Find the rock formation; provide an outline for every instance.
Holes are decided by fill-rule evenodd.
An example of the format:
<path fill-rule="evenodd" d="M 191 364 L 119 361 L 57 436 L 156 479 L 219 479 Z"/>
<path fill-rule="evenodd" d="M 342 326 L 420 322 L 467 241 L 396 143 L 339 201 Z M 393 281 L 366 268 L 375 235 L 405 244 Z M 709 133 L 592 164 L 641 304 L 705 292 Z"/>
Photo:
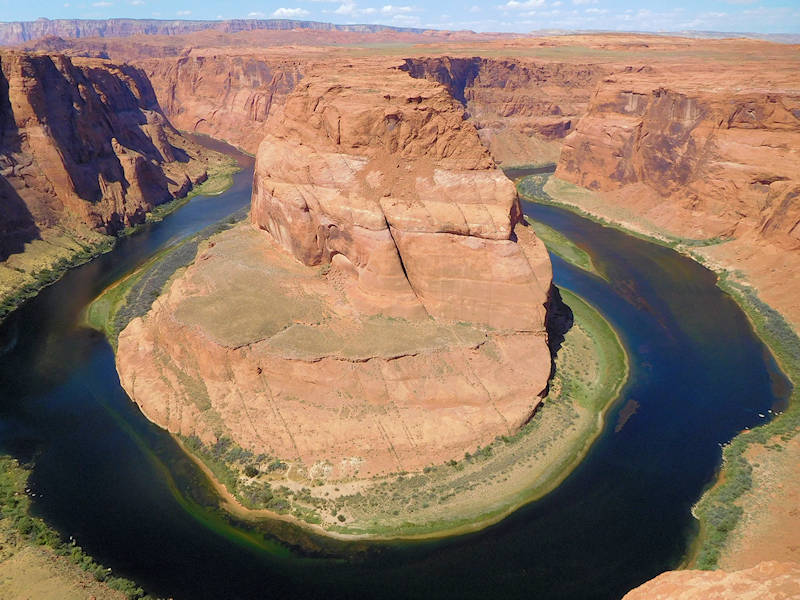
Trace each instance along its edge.
<path fill-rule="evenodd" d="M 174 432 L 198 435 L 208 443 L 226 434 L 242 447 L 302 463 L 306 468 L 335 477 L 414 470 L 455 457 L 519 428 L 533 414 L 551 369 L 543 321 L 552 277 L 546 249 L 523 221 L 513 185 L 497 169 L 459 103 L 439 84 L 411 78 L 391 62 L 346 62 L 307 74 L 288 98 L 281 118 L 271 118 L 258 153 L 252 203 L 252 223 L 218 236 L 143 319 L 134 320 L 119 337 L 118 368 L 123 386 L 151 419 Z"/>
<path fill-rule="evenodd" d="M 264 124 L 272 111 L 280 110 L 287 96 L 301 78 L 304 67 L 301 61 L 287 57 L 261 57 L 250 54 L 219 54 L 194 53 L 177 59 L 147 60 L 137 63 L 144 69 L 153 85 L 161 106 L 173 124 L 180 129 L 209 135 L 236 145 L 254 155 L 265 134 Z"/>
<path fill-rule="evenodd" d="M 797 65 L 777 63 L 769 73 L 758 72 L 758 65 L 743 65 L 735 72 L 708 73 L 695 67 L 630 69 L 604 79 L 593 96 L 587 114 L 580 120 L 575 131 L 566 138 L 555 176 L 599 193 L 598 213 L 605 217 L 617 210 L 630 216 L 628 221 L 650 223 L 646 228 L 684 239 L 728 241 L 702 250 L 708 261 L 731 270 L 741 270 L 762 292 L 762 297 L 797 324 L 800 318 L 795 288 L 784 284 L 800 265 L 800 172 L 798 164 L 800 141 L 800 83 L 795 74 Z"/>
<path fill-rule="evenodd" d="M 800 566 L 796 563 L 786 563 L 767 561 L 745 570 L 729 572 L 721 571 L 673 571 L 664 573 L 626 594 L 622 600 L 784 600 L 789 600 L 800 597 Z"/>
<path fill-rule="evenodd" d="M 4 209 L 2 218 L 3 242 L 17 248 L 20 242 L 35 236 L 38 229 L 76 222 L 105 233 L 114 233 L 126 226 L 142 222 L 146 213 L 155 206 L 187 192 L 194 183 L 206 177 L 206 161 L 197 159 L 201 149 L 176 133 L 162 113 L 151 86 L 141 69 L 97 60 L 3 52 L 0 56 L 0 182 Z M 11 252 L 11 248 L 3 248 L 3 259 Z"/>
<path fill-rule="evenodd" d="M 592 93 L 609 67 L 596 64 L 536 61 L 529 59 L 491 59 L 478 57 L 462 58 L 447 57 L 407 58 L 405 67 L 413 77 L 431 79 L 445 85 L 457 99 L 463 102 L 482 139 L 489 147 L 495 159 L 507 165 L 557 162 L 563 138 L 573 130 L 577 122 L 586 111 Z"/>

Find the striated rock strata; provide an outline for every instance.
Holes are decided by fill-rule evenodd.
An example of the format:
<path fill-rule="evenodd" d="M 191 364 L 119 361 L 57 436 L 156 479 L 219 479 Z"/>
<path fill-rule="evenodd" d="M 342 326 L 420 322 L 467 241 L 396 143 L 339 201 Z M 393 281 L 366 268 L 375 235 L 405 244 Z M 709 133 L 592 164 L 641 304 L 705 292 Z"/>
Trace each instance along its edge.
<path fill-rule="evenodd" d="M 593 191 L 600 197 L 591 211 L 626 222 L 635 228 L 688 240 L 710 262 L 732 271 L 739 270 L 760 290 L 763 298 L 787 316 L 797 326 L 800 321 L 796 286 L 788 285 L 800 264 L 800 85 L 795 63 L 777 63 L 772 72 L 757 71 L 758 65 L 743 65 L 738 71 L 714 73 L 696 71 L 691 67 L 624 72 L 605 79 L 592 98 L 587 115 L 580 120 L 576 130 L 566 138 L 555 176 Z"/>
<path fill-rule="evenodd" d="M 265 134 L 265 123 L 270 114 L 280 110 L 287 96 L 301 78 L 305 65 L 298 60 L 287 57 L 264 57 L 245 54 L 217 54 L 193 53 L 176 59 L 157 59 L 140 61 L 139 65 L 145 70 L 154 87 L 161 106 L 174 125 L 182 130 L 206 134 L 239 146 L 254 155 Z"/>
<path fill-rule="evenodd" d="M 558 158 L 563 138 L 570 133 L 586 110 L 591 96 L 601 78 L 610 70 L 609 66 L 587 63 L 541 62 L 523 58 L 511 59 L 445 57 L 407 58 L 404 67 L 413 77 L 430 79 L 444 84 L 465 106 L 483 141 L 487 144 L 496 160 L 505 164 L 554 163 Z"/>
<path fill-rule="evenodd" d="M 317 476 L 341 477 L 413 470 L 460 455 L 520 427 L 532 414 L 549 379 L 550 359 L 544 323 L 552 272 L 545 248 L 523 221 L 513 185 L 497 169 L 459 103 L 440 84 L 413 79 L 392 64 L 364 61 L 309 73 L 288 97 L 281 119 L 272 119 L 258 153 L 252 201 L 252 222 L 217 236 L 144 318 L 134 320 L 119 337 L 118 368 L 123 386 L 151 419 L 172 431 L 212 441 L 225 434 L 247 449 L 298 461 Z"/>
<path fill-rule="evenodd" d="M 114 233 L 123 228 L 144 221 L 145 213 L 157 205 L 184 194 L 197 182 L 205 179 L 207 161 L 203 150 L 178 134 L 162 114 L 151 86 L 141 69 L 100 60 L 6 52 L 0 54 L 0 197 L 3 209 L 0 215 L 0 260 L 23 250 L 25 243 L 40 237 L 42 231 L 51 228 L 69 229 L 82 226 L 104 233 Z"/>

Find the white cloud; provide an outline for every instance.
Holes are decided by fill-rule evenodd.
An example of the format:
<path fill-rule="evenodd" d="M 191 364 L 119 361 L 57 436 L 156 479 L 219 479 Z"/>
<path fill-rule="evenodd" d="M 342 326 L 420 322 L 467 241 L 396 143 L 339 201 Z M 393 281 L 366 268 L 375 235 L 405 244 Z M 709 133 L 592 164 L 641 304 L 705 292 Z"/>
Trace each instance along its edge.
<path fill-rule="evenodd" d="M 296 18 L 306 16 L 309 14 L 309 11 L 302 8 L 286 8 L 282 7 L 277 9 L 273 12 L 271 16 L 277 18 Z"/>
<path fill-rule="evenodd" d="M 398 25 L 415 27 L 419 26 L 420 22 L 420 17 L 413 15 L 397 14 L 392 17 L 392 22 Z"/>
<path fill-rule="evenodd" d="M 345 0 L 339 7 L 332 12 L 335 14 L 344 15 L 352 17 L 360 15 L 368 15 L 375 14 L 379 11 L 374 7 L 359 8 L 356 3 L 350 0 Z M 322 11 L 328 13 L 332 11 Z"/>
<path fill-rule="evenodd" d="M 113 2 L 103 1 L 98 1 L 100 2 L 96 2 L 92 3 L 92 6 L 101 8 L 104 7 L 108 7 L 113 6 Z"/>
<path fill-rule="evenodd" d="M 144 0 L 131 0 L 130 4 L 136 6 L 140 6 L 145 4 Z"/>
<path fill-rule="evenodd" d="M 262 18 L 266 17 L 266 14 L 260 11 L 252 11 L 247 14 L 247 18 Z"/>
<path fill-rule="evenodd" d="M 477 5 L 473 5 L 469 10 L 470 13 L 476 13 L 481 12 L 481 8 L 478 6 Z"/>
<path fill-rule="evenodd" d="M 404 6 L 386 5 L 381 8 L 381 13 L 386 14 L 390 14 L 409 13 L 413 11 L 413 8 L 410 6 Z"/>
<path fill-rule="evenodd" d="M 530 9 L 538 7 L 544 6 L 546 0 L 527 0 L 521 2 L 517 0 L 510 0 L 502 5 L 498 6 L 499 9 L 504 10 L 519 10 Z"/>
<path fill-rule="evenodd" d="M 176 11 L 176 15 L 179 16 L 186 16 L 191 15 L 192 11 L 190 10 L 178 10 L 180 11 Z"/>
<path fill-rule="evenodd" d="M 580 5 L 597 4 L 599 0 L 572 0 L 573 5 Z"/>
<path fill-rule="evenodd" d="M 70 7 L 70 3 L 65 3 L 62 5 L 66 8 L 69 8 Z"/>

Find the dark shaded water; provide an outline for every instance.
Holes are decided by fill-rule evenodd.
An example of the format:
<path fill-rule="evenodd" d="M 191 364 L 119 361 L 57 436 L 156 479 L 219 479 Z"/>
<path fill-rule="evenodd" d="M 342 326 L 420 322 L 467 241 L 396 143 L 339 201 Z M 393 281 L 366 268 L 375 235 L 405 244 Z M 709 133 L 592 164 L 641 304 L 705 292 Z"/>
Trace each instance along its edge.
<path fill-rule="evenodd" d="M 71 272 L 9 318 L 0 330 L 0 343 L 17 341 L 0 359 L 0 449 L 36 461 L 32 481 L 36 511 L 106 565 L 146 586 L 150 592 L 179 599 L 258 598 L 541 598 L 610 599 L 681 561 L 694 527 L 688 510 L 715 473 L 722 444 L 781 400 L 772 390 L 785 389 L 785 382 L 737 306 L 715 286 L 714 274 L 669 250 L 608 229 L 557 208 L 526 204 L 525 213 L 559 230 L 588 251 L 612 284 L 577 270 L 554 257 L 555 280 L 597 305 L 620 333 L 631 354 L 632 374 L 622 399 L 638 401 L 638 408 L 615 434 L 614 430 L 622 401 L 610 415 L 605 432 L 581 466 L 554 492 L 483 532 L 444 541 L 353 546 L 349 559 L 312 558 L 294 553 L 265 534 L 234 527 L 217 512 L 203 477 L 166 434 L 143 418 L 118 385 L 111 349 L 101 336 L 78 325 L 81 309 L 103 288 L 163 246 L 217 221 L 249 202 L 251 170 L 237 175 L 234 188 L 221 197 L 197 198 L 164 221 L 120 242 L 115 251 Z M 283 538 L 293 535 L 284 525 Z"/>

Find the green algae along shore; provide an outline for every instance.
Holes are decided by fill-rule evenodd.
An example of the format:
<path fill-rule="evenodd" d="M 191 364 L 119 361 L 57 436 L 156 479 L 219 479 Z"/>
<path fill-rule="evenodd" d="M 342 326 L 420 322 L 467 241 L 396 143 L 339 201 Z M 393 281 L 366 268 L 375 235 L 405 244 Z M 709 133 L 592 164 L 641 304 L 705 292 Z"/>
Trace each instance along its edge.
<path fill-rule="evenodd" d="M 516 179 L 517 190 L 522 200 L 557 206 L 604 225 L 673 249 L 712 270 L 718 277 L 717 285 L 738 304 L 792 386 L 787 406 L 775 412 L 764 425 L 743 431 L 723 447 L 722 463 L 713 484 L 708 487 L 693 508 L 692 513 L 699 523 L 699 531 L 683 562 L 683 568 L 714 569 L 734 559 L 737 544 L 741 545 L 747 536 L 746 528 L 759 519 L 759 514 L 770 501 L 770 489 L 753 485 L 757 469 L 762 477 L 769 477 L 765 465 L 752 460 L 761 451 L 784 453 L 776 461 L 781 466 L 794 459 L 790 452 L 784 452 L 800 433 L 800 337 L 783 315 L 761 299 L 757 291 L 741 272 L 731 272 L 703 253 L 703 249 L 725 242 L 719 238 L 701 239 L 678 238 L 645 221 L 630 222 L 627 216 L 620 212 L 608 214 L 592 192 L 545 174 L 536 174 Z M 765 552 L 777 551 L 772 547 Z"/>
<path fill-rule="evenodd" d="M 562 289 L 563 298 L 574 319 L 555 358 L 555 369 L 546 399 L 526 425 L 513 435 L 500 436 L 458 459 L 426 467 L 422 472 L 401 472 L 382 477 L 327 481 L 302 465 L 279 456 L 255 455 L 222 436 L 214 445 L 203 444 L 197 437 L 179 438 L 180 445 L 200 464 L 220 494 L 222 506 L 237 517 L 250 521 L 289 520 L 319 533 L 347 539 L 380 539 L 437 537 L 478 530 L 498 521 L 521 506 L 542 496 L 559 484 L 582 459 L 603 428 L 604 415 L 618 397 L 628 375 L 628 357 L 617 335 L 596 309 L 575 294 Z M 198 242 L 212 243 L 215 232 L 228 227 L 224 224 L 165 251 L 109 288 L 88 307 L 88 323 L 107 334 L 113 346 L 119 333 L 133 317 L 143 315 L 177 270 L 188 264 L 186 252 L 196 252 Z M 586 261 L 573 251 L 564 257 L 585 269 Z"/>

